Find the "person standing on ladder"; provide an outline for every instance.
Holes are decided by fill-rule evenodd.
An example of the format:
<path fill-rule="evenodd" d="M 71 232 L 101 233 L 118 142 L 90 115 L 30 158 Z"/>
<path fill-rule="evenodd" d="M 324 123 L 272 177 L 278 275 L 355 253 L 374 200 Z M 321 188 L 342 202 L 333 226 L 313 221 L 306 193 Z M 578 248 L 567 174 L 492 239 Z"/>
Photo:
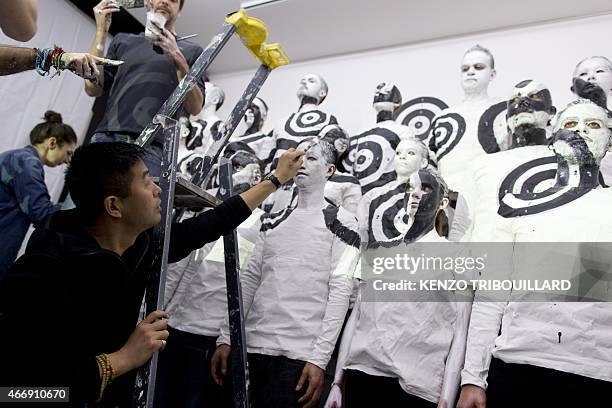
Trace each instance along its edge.
<path fill-rule="evenodd" d="M 106 53 L 107 58 L 121 60 L 125 63 L 119 67 L 108 67 L 100 71 L 96 82 L 85 80 L 85 91 L 89 96 L 98 97 L 108 92 L 108 100 L 104 116 L 91 140 L 93 142 L 133 142 L 186 75 L 193 64 L 203 51 L 201 47 L 189 41 L 176 42 L 175 25 L 186 0 L 151 0 L 150 4 L 153 14 L 165 21 L 165 27 L 157 27 L 159 32 L 145 37 L 144 32 L 138 35 L 122 33 L 115 36 Z M 97 31 L 90 53 L 101 58 L 111 22 L 111 15 L 119 10 L 118 4 L 112 0 L 102 0 L 94 9 Z M 190 91 L 177 117 L 187 114 L 196 115 L 202 110 L 204 96 L 204 76 Z M 153 177 L 159 176 L 160 162 L 159 157 L 147 156 L 145 161 Z M 150 144 L 149 149 L 155 154 L 161 157 L 163 142 L 161 135 Z"/>

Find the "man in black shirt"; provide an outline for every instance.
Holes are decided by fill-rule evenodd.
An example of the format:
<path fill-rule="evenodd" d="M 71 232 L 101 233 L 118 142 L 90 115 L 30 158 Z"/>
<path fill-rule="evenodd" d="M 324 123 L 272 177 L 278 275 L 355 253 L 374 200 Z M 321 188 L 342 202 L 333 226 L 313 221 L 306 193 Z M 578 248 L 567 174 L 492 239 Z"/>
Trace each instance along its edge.
<path fill-rule="evenodd" d="M 160 189 L 152 180 L 142 159 L 146 153 L 137 145 L 118 142 L 92 144 L 76 149 L 66 176 L 66 183 L 76 205 L 75 209 L 57 212 L 32 235 L 24 255 L 10 268 L 0 286 L 0 386 L 56 386 L 69 387 L 71 406 L 84 406 L 85 401 L 101 400 L 100 406 L 129 406 L 134 382 L 134 369 L 145 363 L 154 352 L 164 348 L 168 334 L 164 311 L 154 311 L 136 327 L 140 307 L 154 255 L 150 242 L 150 231 L 160 220 Z M 274 175 L 241 194 L 230 198 L 217 207 L 188 220 L 172 225 L 168 262 L 176 262 L 204 244 L 216 240 L 242 223 L 258 205 L 282 183 L 294 177 L 302 163 L 302 151 L 292 150 L 282 156 Z"/>
<path fill-rule="evenodd" d="M 108 92 L 106 111 L 92 138 L 92 142 L 133 141 L 150 121 L 188 72 L 191 66 L 203 51 L 201 47 L 188 41 L 182 41 L 177 44 L 175 33 L 176 21 L 184 4 L 184 0 L 151 0 L 152 10 L 166 18 L 166 24 L 157 40 L 152 42 L 147 39 L 143 32 L 139 35 L 120 33 L 113 38 L 105 57 L 112 59 L 121 60 L 125 63 L 118 67 L 106 67 L 100 72 L 97 83 L 85 80 L 85 90 L 88 95 L 96 97 Z M 102 0 L 94 9 L 97 31 L 90 53 L 96 56 L 102 56 L 113 13 L 120 10 L 113 0 Z M 191 90 L 177 116 L 197 115 L 202 110 L 204 89 L 203 77 Z M 160 161 L 158 157 L 146 156 L 145 163 L 154 177 L 159 175 Z M 161 158 L 162 143 L 161 136 L 150 145 L 151 151 Z M 160 54 L 153 49 L 155 44 L 164 52 Z"/>

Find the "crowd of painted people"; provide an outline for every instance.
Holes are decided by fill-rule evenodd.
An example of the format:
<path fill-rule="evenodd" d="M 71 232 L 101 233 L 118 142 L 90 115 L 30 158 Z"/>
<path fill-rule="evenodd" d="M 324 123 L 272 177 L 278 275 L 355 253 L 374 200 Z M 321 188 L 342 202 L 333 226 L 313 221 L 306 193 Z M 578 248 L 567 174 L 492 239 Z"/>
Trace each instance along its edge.
<path fill-rule="evenodd" d="M 0 386 L 70 386 L 71 405 L 124 406 L 131 404 L 136 369 L 159 352 L 155 407 L 224 407 L 233 405 L 229 325 L 222 235 L 237 230 L 251 403 L 253 407 L 419 407 L 602 406 L 612 390 L 612 305 L 605 301 L 535 301 L 527 297 L 493 298 L 473 286 L 410 297 L 375 293 L 370 254 L 412 254 L 471 243 L 509 243 L 502 262 L 510 275 L 537 273 L 534 264 L 551 262 L 556 253 L 542 251 L 542 243 L 603 243 L 612 241 L 612 219 L 606 215 L 612 192 L 606 185 L 612 178 L 607 152 L 612 149 L 612 63 L 603 56 L 580 60 L 570 81 L 576 99 L 557 112 L 551 90 L 537 79 L 523 79 L 503 98 L 489 98 L 487 89 L 496 72 L 493 54 L 479 44 L 467 50 L 461 59 L 463 102 L 439 111 L 425 132 L 401 120 L 402 96 L 397 86 L 382 82 L 373 93 L 377 124 L 359 135 L 348 135 L 336 117 L 320 109 L 329 89 L 320 75 L 305 74 L 296 90 L 300 109 L 281 120 L 268 135 L 263 132 L 269 106 L 257 97 L 245 115 L 246 132 L 231 137 L 221 154 L 233 163 L 235 195 L 217 208 L 198 213 L 189 212 L 172 226 L 163 310 L 139 317 L 152 259 L 151 228 L 160 220 L 160 190 L 150 177 L 159 171 L 160 140 L 147 151 L 131 143 L 149 120 L 138 115 L 157 110 L 184 76 L 202 48 L 173 38 L 174 25 L 184 0 L 156 0 L 153 8 L 168 20 L 155 43 L 164 51 L 159 55 L 143 35 L 116 35 L 105 57 L 124 61 L 133 71 L 115 66 L 80 68 L 88 95 L 110 94 L 106 115 L 90 144 L 77 148 L 76 134 L 51 110 L 31 132 L 31 147 L 0 153 L 0 226 L 7 241 L 0 260 L 0 323 L 9 335 L 0 337 Z M 188 95 L 182 117 L 178 169 L 188 178 L 225 129 L 216 113 L 226 97 L 217 85 L 203 80 Z M 75 208 L 64 210 L 50 201 L 42 168 L 70 162 L 65 181 Z M 88 59 L 101 57 L 115 2 L 104 0 L 95 8 L 98 31 Z M 605 277 L 611 263 L 605 249 L 590 257 L 597 260 L 604 294 L 610 289 Z M 427 273 L 426 279 L 455 280 L 458 271 L 439 268 Z M 30 223 L 37 226 L 22 257 L 16 257 Z M 167 77 L 166 88 L 146 86 L 158 75 Z M 131 110 L 135 99 L 150 102 L 149 109 Z M 219 182 L 214 175 L 205 187 L 216 195 Z M 580 254 L 565 254 L 569 260 L 580 260 Z"/>

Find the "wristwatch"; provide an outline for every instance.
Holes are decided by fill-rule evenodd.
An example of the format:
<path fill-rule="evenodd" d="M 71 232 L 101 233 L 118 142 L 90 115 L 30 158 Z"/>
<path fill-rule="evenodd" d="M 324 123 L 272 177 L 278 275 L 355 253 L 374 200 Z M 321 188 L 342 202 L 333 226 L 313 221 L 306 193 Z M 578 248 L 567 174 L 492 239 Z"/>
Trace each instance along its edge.
<path fill-rule="evenodd" d="M 281 185 L 282 184 L 276 176 L 271 172 L 272 173 L 270 173 L 264 177 L 263 181 L 267 180 L 271 181 L 275 186 L 276 189 L 278 189 Z"/>

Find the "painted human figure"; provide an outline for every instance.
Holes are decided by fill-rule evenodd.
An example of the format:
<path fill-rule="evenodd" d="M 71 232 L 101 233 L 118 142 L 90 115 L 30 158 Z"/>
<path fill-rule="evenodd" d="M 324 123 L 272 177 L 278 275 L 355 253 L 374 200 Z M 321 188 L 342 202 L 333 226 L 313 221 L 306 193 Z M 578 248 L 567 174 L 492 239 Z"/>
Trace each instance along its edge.
<path fill-rule="evenodd" d="M 571 90 L 577 97 L 588 99 L 609 110 L 612 109 L 612 63 L 608 58 L 601 56 L 593 56 L 580 61 L 576 66 L 573 74 Z"/>
<path fill-rule="evenodd" d="M 360 234 L 363 243 L 369 246 L 393 246 L 403 239 L 414 219 L 408 216 L 406 207 L 404 203 L 406 199 L 406 186 L 411 175 L 428 166 L 428 149 L 420 140 L 413 138 L 408 138 L 401 141 L 395 149 L 394 170 L 397 175 L 396 179 L 381 187 L 372 190 L 364 195 L 359 205 L 358 215 Z"/>
<path fill-rule="evenodd" d="M 194 150 L 189 150 L 187 147 L 187 139 L 191 140 L 193 137 L 192 132 L 198 131 L 192 125 L 188 117 L 184 116 L 179 119 L 180 133 L 180 137 L 178 149 L 178 169 L 182 174 L 189 177 L 191 173 L 188 169 L 188 164 L 190 161 L 190 157 L 195 154 Z"/>
<path fill-rule="evenodd" d="M 275 168 L 276 162 L 282 153 L 290 148 L 294 148 L 305 139 L 319 135 L 320 131 L 328 125 L 338 123 L 336 117 L 319 109 L 319 105 L 324 101 L 328 93 L 328 85 L 322 77 L 316 74 L 306 74 L 301 78 L 297 92 L 299 107 L 297 112 L 291 114 L 277 123 L 272 133 L 274 148 L 271 169 Z M 292 195 L 293 183 L 288 183 L 275 192 L 273 198 L 274 202 L 273 211 L 281 210 L 290 204 Z"/>
<path fill-rule="evenodd" d="M 293 113 L 286 118 L 280 121 L 273 130 L 273 137 L 276 144 L 274 159 L 278 159 L 283 152 L 290 148 L 295 148 L 300 142 L 309 137 L 317 136 L 324 127 L 331 124 L 338 124 L 337 119 L 332 115 L 324 112 L 319 109 L 319 105 L 324 101 L 328 93 L 328 86 L 325 80 L 320 76 L 316 74 L 307 74 L 300 80 L 300 84 L 297 91 L 297 95 L 299 102 L 299 108 L 297 112 Z"/>
<path fill-rule="evenodd" d="M 412 133 L 409 128 L 398 123 L 393 120 L 393 114 L 400 106 L 402 102 L 402 97 L 398 88 L 394 84 L 382 82 L 378 85 L 373 100 L 373 106 L 377 114 L 377 123 L 375 127 L 361 134 L 350 138 L 349 151 L 342 163 L 345 170 L 357 178 L 362 188 L 362 193 L 365 194 L 374 188 L 382 186 L 395 179 L 396 175 L 394 170 L 393 163 L 396 148 L 402 139 L 409 137 Z"/>
<path fill-rule="evenodd" d="M 468 408 L 482 406 L 525 406 L 526 398 L 515 390 L 535 387 L 537 391 L 529 395 L 528 406 L 596 406 L 607 400 L 612 386 L 612 356 L 607 352 L 612 342 L 612 335 L 609 329 L 612 318 L 612 307 L 610 303 L 566 302 L 479 302 L 480 295 L 477 291 L 471 315 L 464 369 L 462 373 L 462 390 L 458 408 Z M 607 111 L 589 100 L 581 99 L 572 103 L 558 115 L 553 138 L 553 146 L 557 162 L 555 185 L 541 193 L 505 194 L 497 211 L 504 217 L 513 219 L 513 223 L 505 229 L 505 241 L 517 243 L 554 242 L 610 242 L 612 238 L 612 219 L 605 216 L 612 198 L 612 189 L 599 187 L 597 177 L 599 164 L 605 153 L 612 148 L 612 135 Z M 550 263 L 555 257 L 554 253 L 514 244 L 510 263 L 513 274 L 535 272 L 533 265 Z M 580 259 L 578 253 L 564 253 L 573 263 Z"/>
<path fill-rule="evenodd" d="M 324 185 L 334 171 L 338 153 L 333 144 L 321 138 L 303 141 L 299 146 L 305 151 L 304 163 L 294 180 L 299 190 L 297 206 L 264 216 L 253 254 L 241 278 L 251 389 L 251 401 L 254 408 L 267 407 L 287 407 L 310 403 L 314 405 L 320 397 L 324 372 L 333 350 L 347 311 L 352 288 L 352 274 L 359 255 L 359 240 L 356 218 L 343 209 L 329 204 L 324 198 Z M 213 357 L 213 374 L 218 382 L 222 382 L 221 366 L 226 367 L 230 349 L 228 329 L 224 323 L 218 342 L 219 346 Z"/>
<path fill-rule="evenodd" d="M 470 178 L 467 187 L 460 196 L 466 202 L 458 203 L 449 239 L 480 242 L 497 241 L 494 227 L 509 221 L 497 214 L 500 194 L 508 192 L 518 193 L 522 190 L 527 191 L 538 192 L 550 187 L 554 182 L 554 172 L 556 161 L 548 143 L 552 132 L 550 123 L 556 111 L 552 101 L 551 93 L 545 85 L 533 80 L 525 80 L 516 84 L 512 94 L 507 102 L 507 119 L 508 131 L 512 140 L 509 150 L 499 152 L 479 157 L 470 165 L 467 173 Z M 540 177 L 525 180 L 512 186 L 509 191 L 501 192 L 499 187 L 507 184 L 503 182 L 513 171 L 525 174 L 539 169 Z"/>
<path fill-rule="evenodd" d="M 196 116 L 192 116 L 189 124 L 184 129 L 186 136 L 179 146 L 179 153 L 178 157 L 179 169 L 186 177 L 191 178 L 199 169 L 204 157 L 214 142 L 220 139 L 222 135 L 224 124 L 217 114 L 217 110 L 221 107 L 224 101 L 225 97 L 223 90 L 211 82 L 205 82 L 205 100 L 203 110 Z M 216 186 L 216 182 L 212 181 L 207 186 L 207 188 Z"/>
<path fill-rule="evenodd" d="M 213 143 L 221 138 L 223 129 L 223 122 L 216 113 L 220 109 L 225 99 L 225 95 L 222 89 L 211 82 L 205 82 L 205 98 L 204 105 L 201 112 L 197 116 L 193 116 L 191 119 L 193 126 L 197 126 L 202 129 L 186 141 L 186 147 L 190 150 L 196 150 L 204 155 Z"/>
<path fill-rule="evenodd" d="M 440 407 L 452 407 L 457 392 L 465 345 L 470 307 L 470 302 L 455 302 L 454 292 L 445 293 L 442 301 L 388 301 L 368 299 L 367 291 L 381 275 L 368 275 L 361 272 L 357 300 L 342 337 L 334 385 L 326 404 L 326 408 L 341 408 L 342 402 L 340 387 L 343 387 L 346 407 L 367 407 L 378 406 L 382 400 L 389 406 Z M 394 249 L 394 253 L 410 253 L 416 247 L 415 257 L 428 248 L 423 245 L 447 242 L 436 230 L 437 215 L 448 204 L 447 187 L 436 171 L 422 168 L 428 161 L 413 157 L 405 157 L 413 148 L 408 141 L 402 141 L 398 147 L 398 158 L 396 165 L 399 182 L 403 188 L 399 202 L 403 208 L 405 216 L 410 219 L 395 241 L 374 242 L 362 232 L 362 251 L 372 250 L 380 246 Z M 453 273 L 440 271 L 428 271 L 428 278 L 450 278 Z M 394 211 L 384 211 L 383 216 L 389 217 L 381 223 L 398 224 Z"/>
<path fill-rule="evenodd" d="M 268 106 L 261 98 L 257 97 L 253 101 L 245 113 L 244 122 L 247 128 L 244 134 L 237 136 L 231 136 L 227 149 L 234 150 L 245 149 L 237 146 L 236 144 L 245 145 L 265 164 L 268 173 L 274 154 L 275 142 L 271 134 L 264 134 L 263 129 L 268 113 Z"/>
<path fill-rule="evenodd" d="M 491 52 L 479 44 L 465 51 L 461 65 L 461 82 L 465 97 L 461 103 L 443 110 L 435 119 L 431 127 L 430 148 L 435 154 L 439 170 L 450 189 L 460 193 L 466 186 L 466 169 L 473 160 L 485 154 L 499 151 L 501 145 L 504 149 L 507 144 L 507 132 L 503 113 L 506 107 L 505 101 L 501 103 L 501 98 L 488 97 L 488 89 L 489 85 L 496 75 L 494 58 Z"/>
<path fill-rule="evenodd" d="M 182 406 L 224 406 L 225 401 L 221 387 L 217 386 L 212 379 L 210 368 L 211 357 L 216 347 L 216 339 L 220 333 L 220 327 L 227 313 L 227 301 L 223 237 L 193 252 L 181 261 L 169 265 L 166 280 L 164 310 L 171 314 L 168 324 L 171 335 L 164 353 L 160 354 L 155 398 L 156 404 L 159 408 Z M 238 151 L 231 159 L 234 168 L 233 181 L 235 194 L 240 194 L 261 181 L 258 159 Z M 241 266 L 245 266 L 252 252 L 259 228 L 262 210 L 256 208 L 249 218 L 237 227 L 238 250 Z"/>
<path fill-rule="evenodd" d="M 579 97 L 589 99 L 601 106 L 606 108 L 612 111 L 612 63 L 608 58 L 601 56 L 595 56 L 585 59 L 578 63 L 574 71 L 571 90 Z M 608 154 L 603 158 L 600 168 L 605 184 L 612 185 L 612 154 Z"/>

